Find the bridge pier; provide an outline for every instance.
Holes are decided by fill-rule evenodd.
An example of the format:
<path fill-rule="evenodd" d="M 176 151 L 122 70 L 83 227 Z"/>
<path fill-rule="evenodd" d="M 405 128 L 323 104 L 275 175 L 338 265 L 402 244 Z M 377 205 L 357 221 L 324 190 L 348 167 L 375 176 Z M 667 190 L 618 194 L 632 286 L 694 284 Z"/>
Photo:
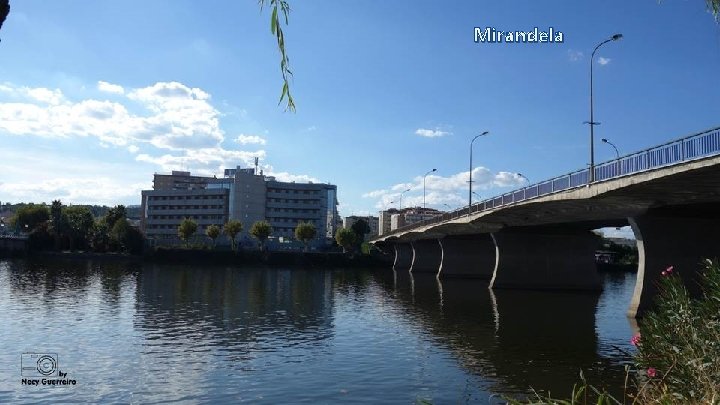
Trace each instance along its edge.
<path fill-rule="evenodd" d="M 496 263 L 496 251 L 494 243 L 489 234 L 481 234 L 477 235 L 449 236 L 439 239 L 442 255 L 441 265 L 438 274 L 440 278 L 456 277 L 489 279 L 492 278 Z"/>
<path fill-rule="evenodd" d="M 395 243 L 394 246 L 395 254 L 395 258 L 393 266 L 393 270 L 397 271 L 402 270 L 408 270 L 412 267 L 413 257 L 413 253 L 412 246 L 408 243 Z"/>
<path fill-rule="evenodd" d="M 412 263 L 410 271 L 414 273 L 430 273 L 437 274 L 442 260 L 442 251 L 437 239 L 427 239 L 423 240 L 416 240 L 411 243 L 413 254 Z"/>
<path fill-rule="evenodd" d="M 561 228 L 538 228 L 518 228 L 506 229 L 492 234 L 497 250 L 497 261 L 490 288 L 558 289 L 573 290 L 601 290 L 601 280 L 596 270 L 595 253 L 601 239 L 590 231 Z"/>
<path fill-rule="evenodd" d="M 705 266 L 701 263 L 705 259 L 720 258 L 720 215 L 715 207 L 697 207 L 654 210 L 642 215 L 629 219 L 637 241 L 639 257 L 637 279 L 633 297 L 628 312 L 628 316 L 637 317 L 653 306 L 653 300 L 657 292 L 657 283 L 661 277 L 661 272 L 673 265 L 674 274 L 679 274 L 691 295 L 698 296 L 700 292 L 698 285 L 700 270 Z"/>

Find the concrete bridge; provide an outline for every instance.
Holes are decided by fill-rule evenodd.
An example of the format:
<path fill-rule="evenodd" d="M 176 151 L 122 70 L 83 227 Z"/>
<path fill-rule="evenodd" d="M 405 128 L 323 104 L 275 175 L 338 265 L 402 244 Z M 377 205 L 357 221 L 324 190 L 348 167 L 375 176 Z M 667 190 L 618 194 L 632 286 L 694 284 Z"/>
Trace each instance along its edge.
<path fill-rule="evenodd" d="M 635 292 L 628 314 L 637 317 L 651 305 L 661 271 L 672 265 L 691 291 L 697 288 L 695 283 L 702 258 L 720 258 L 720 126 L 597 165 L 593 182 L 589 182 L 588 168 L 525 187 L 425 221 L 400 228 L 371 240 L 376 246 L 395 249 L 394 269 L 435 273 L 439 277 L 472 277 L 489 279 L 491 288 L 553 289 L 600 289 L 600 280 L 596 271 L 595 256 L 600 240 L 591 230 L 603 227 L 631 226 L 638 242 L 639 262 Z"/>

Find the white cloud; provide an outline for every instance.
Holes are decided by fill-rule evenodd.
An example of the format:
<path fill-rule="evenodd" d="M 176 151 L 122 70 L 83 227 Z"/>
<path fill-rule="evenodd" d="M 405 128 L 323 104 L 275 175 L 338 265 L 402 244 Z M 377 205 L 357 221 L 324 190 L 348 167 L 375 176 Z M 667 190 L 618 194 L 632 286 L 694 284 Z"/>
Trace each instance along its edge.
<path fill-rule="evenodd" d="M 264 174 L 270 176 L 274 176 L 278 181 L 289 182 L 306 183 L 310 182 L 317 183 L 322 183 L 318 179 L 308 175 L 297 175 L 286 172 L 281 172 L 265 171 Z"/>
<path fill-rule="evenodd" d="M 31 88 L 23 86 L 19 87 L 13 85 L 9 83 L 0 84 L 0 91 L 9 95 L 14 98 L 21 100 L 29 100 L 35 102 L 39 102 L 43 104 L 58 105 L 65 101 L 64 95 L 62 93 L 58 88 L 53 90 L 41 87 L 37 88 Z"/>
<path fill-rule="evenodd" d="M 103 81 L 98 81 L 97 88 L 101 91 L 121 95 L 125 93 L 125 91 L 123 87 L 119 85 L 113 84 Z"/>
<path fill-rule="evenodd" d="M 365 198 L 375 198 L 380 197 L 388 193 L 388 191 L 386 190 L 375 190 L 363 194 L 362 197 Z"/>
<path fill-rule="evenodd" d="M 427 205 L 440 209 L 448 209 L 442 205 L 447 204 L 454 208 L 459 205 L 467 204 L 467 199 L 469 172 L 465 171 L 448 176 L 428 175 L 425 179 L 425 199 Z M 417 176 L 412 183 L 401 183 L 391 186 L 387 189 L 375 190 L 362 195 L 366 198 L 380 198 L 374 207 L 381 209 L 389 206 L 392 201 L 396 207 L 399 203 L 400 196 L 403 192 L 402 202 L 404 207 L 422 205 L 423 191 L 423 176 Z M 509 172 L 499 172 L 494 174 L 488 169 L 484 167 L 476 167 L 473 171 L 473 190 L 484 198 L 489 198 L 501 192 L 488 192 L 495 188 L 506 187 L 517 188 L 528 182 L 521 174 Z M 474 201 L 478 196 L 473 196 Z M 407 189 L 411 190 L 403 193 Z"/>
<path fill-rule="evenodd" d="M 167 83 L 157 83 L 152 86 L 131 91 L 128 96 L 150 111 L 151 115 L 138 115 L 131 113 L 125 105 L 118 102 L 104 101 L 90 99 L 47 106 L 28 102 L 0 103 L 0 129 L 13 134 L 64 138 L 93 136 L 106 143 L 122 147 L 132 141 L 149 143 L 158 148 L 179 151 L 201 148 L 216 147 L 224 140 L 224 134 L 219 125 L 219 112 L 208 103 L 209 95 L 199 89 L 192 89 L 177 82 Z M 9 88 L 16 92 L 26 92 L 30 98 L 56 100 L 62 98 L 62 93 L 58 90 L 49 93 L 43 89 Z"/>
<path fill-rule="evenodd" d="M 179 170 L 190 169 L 194 174 L 205 175 L 211 175 L 219 173 L 225 168 L 232 168 L 238 165 L 249 167 L 254 164 L 254 159 L 256 156 L 263 160 L 266 156 L 265 151 L 239 151 L 227 150 L 220 148 L 201 148 L 186 151 L 183 155 L 175 155 L 167 154 L 156 157 L 145 154 L 140 154 L 136 156 L 136 161 L 152 163 L 160 166 L 164 172 L 169 172 L 175 170 Z"/>
<path fill-rule="evenodd" d="M 598 59 L 598 63 L 601 65 L 606 65 L 610 63 L 611 61 L 611 59 L 609 58 L 599 57 Z"/>
<path fill-rule="evenodd" d="M 427 137 L 440 137 L 448 135 L 452 134 L 451 133 L 446 131 L 441 130 L 440 128 L 430 129 L 429 129 L 420 128 L 415 131 L 415 134 L 420 136 Z"/>
<path fill-rule="evenodd" d="M 568 59 L 572 62 L 576 62 L 582 59 L 584 55 L 583 52 L 571 49 L 569 49 L 567 53 L 568 53 Z"/>
<path fill-rule="evenodd" d="M 7 182 L 0 185 L 0 191 L 7 199 L 19 201 L 49 202 L 58 198 L 66 203 L 83 204 L 101 204 L 114 205 L 123 200 L 139 200 L 140 190 L 151 188 L 151 182 L 143 183 L 123 183 L 114 178 L 99 176 L 87 176 L 83 177 L 58 177 L 46 180 L 30 182 L 26 181 L 16 182 Z"/>
<path fill-rule="evenodd" d="M 259 136 L 255 135 L 249 135 L 241 134 L 234 140 L 237 142 L 244 145 L 247 144 L 254 144 L 265 145 L 267 141 L 263 138 Z"/>
<path fill-rule="evenodd" d="M 210 175 L 220 173 L 222 169 L 238 166 L 253 166 L 255 157 L 266 159 L 266 151 L 245 151 L 234 148 L 229 150 L 224 148 L 225 134 L 220 125 L 221 112 L 211 104 L 211 96 L 201 89 L 190 87 L 178 82 L 159 82 L 147 87 L 127 90 L 118 85 L 100 81 L 97 89 L 124 95 L 112 101 L 92 99 L 72 100 L 66 99 L 60 89 L 32 88 L 22 87 L 7 83 L 0 84 L 0 134 L 51 138 L 61 142 L 74 142 L 78 139 L 95 140 L 100 147 L 122 147 L 134 155 L 135 161 L 154 164 L 163 172 L 182 169 L 201 175 Z M 318 181 L 310 176 L 267 170 L 266 174 L 288 181 Z M 266 140 L 259 136 L 241 134 L 236 140 L 242 144 L 264 145 Z M 24 190 L 26 197 L 22 199 L 28 201 L 41 194 L 27 188 L 22 189 L 17 186 L 15 195 Z M 77 193 L 67 195 L 73 197 L 85 197 Z M 46 188 L 51 188 L 52 184 L 45 184 Z M 65 184 L 61 178 L 58 182 Z"/>

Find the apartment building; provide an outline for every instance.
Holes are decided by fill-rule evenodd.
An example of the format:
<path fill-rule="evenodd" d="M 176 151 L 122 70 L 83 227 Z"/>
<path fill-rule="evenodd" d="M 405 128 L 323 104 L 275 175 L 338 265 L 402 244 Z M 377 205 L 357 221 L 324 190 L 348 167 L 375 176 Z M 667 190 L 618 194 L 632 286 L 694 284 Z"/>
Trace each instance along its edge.
<path fill-rule="evenodd" d="M 154 190 L 142 191 L 142 228 L 148 238 L 171 238 L 177 236 L 177 228 L 183 218 L 188 217 L 198 222 L 200 234 L 210 224 L 222 225 L 230 219 L 242 221 L 243 229 L 237 240 L 251 241 L 249 232 L 254 222 L 261 220 L 267 220 L 273 228 L 272 241 L 288 241 L 294 239 L 294 230 L 299 222 L 309 222 L 315 225 L 317 232 L 315 240 L 310 242 L 310 246 L 324 246 L 332 242 L 338 217 L 337 210 L 337 186 L 329 184 L 285 182 L 277 181 L 274 177 L 256 173 L 256 169 L 237 168 L 225 169 L 223 178 L 191 176 L 189 172 L 174 172 L 170 175 L 155 175 Z"/>

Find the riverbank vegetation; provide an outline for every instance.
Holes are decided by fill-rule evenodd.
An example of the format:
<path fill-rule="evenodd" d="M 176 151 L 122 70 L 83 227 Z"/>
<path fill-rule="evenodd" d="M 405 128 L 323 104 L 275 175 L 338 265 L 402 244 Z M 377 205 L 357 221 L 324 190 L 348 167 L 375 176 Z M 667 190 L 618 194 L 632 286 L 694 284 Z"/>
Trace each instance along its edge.
<path fill-rule="evenodd" d="M 640 333 L 630 338 L 637 351 L 634 356 L 634 366 L 626 369 L 625 397 L 616 398 L 592 385 L 581 376 L 581 383 L 575 386 L 571 398 L 562 400 L 538 394 L 534 399 L 521 401 L 508 399 L 511 404 L 531 403 L 574 404 L 596 403 L 601 404 L 669 404 L 678 403 L 711 404 L 720 403 L 720 266 L 717 261 L 705 260 L 700 277 L 701 294 L 693 298 L 673 266 L 660 271 L 659 291 L 656 301 L 656 307 L 640 319 Z"/>
<path fill-rule="evenodd" d="M 38 251 L 48 251 L 77 250 L 99 252 L 97 253 L 115 252 L 139 254 L 143 252 L 144 238 L 140 231 L 129 224 L 126 208 L 122 205 L 107 209 L 102 217 L 95 217 L 90 206 L 76 205 L 66 206 L 59 200 L 54 200 L 50 206 L 43 204 L 28 204 L 20 206 L 10 219 L 8 228 L 15 231 L 23 232 L 28 235 L 30 249 Z"/>

